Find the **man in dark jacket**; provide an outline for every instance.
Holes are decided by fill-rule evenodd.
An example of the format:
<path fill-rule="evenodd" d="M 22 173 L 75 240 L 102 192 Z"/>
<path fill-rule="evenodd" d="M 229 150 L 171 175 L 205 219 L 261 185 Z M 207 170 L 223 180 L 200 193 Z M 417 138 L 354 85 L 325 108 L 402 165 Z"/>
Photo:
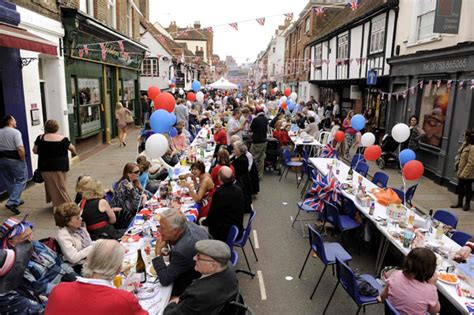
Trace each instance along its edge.
<path fill-rule="evenodd" d="M 209 235 L 203 228 L 191 222 L 188 222 L 182 213 L 176 210 L 170 209 L 161 214 L 159 230 L 160 235 L 157 239 L 155 250 L 157 257 L 152 260 L 153 267 L 156 271 L 159 281 L 164 287 L 173 284 L 172 296 L 178 296 L 182 294 L 184 290 L 192 281 L 201 275 L 194 270 L 195 261 L 192 259 L 196 254 L 195 245 L 197 241 L 208 239 Z M 169 254 L 170 260 L 168 267 L 165 263 L 162 255 L 162 249 L 168 245 L 172 246 Z"/>
<path fill-rule="evenodd" d="M 195 248 L 197 252 L 194 258 L 196 262 L 195 268 L 197 272 L 202 274 L 201 278 L 194 280 L 179 298 L 172 299 L 164 311 L 164 315 L 197 314 L 215 315 L 219 314 L 226 304 L 235 299 L 238 293 L 238 282 L 234 272 L 228 265 L 231 254 L 229 247 L 225 243 L 215 240 L 202 240 L 195 243 Z"/>
<path fill-rule="evenodd" d="M 256 111 L 257 115 L 252 121 L 250 128 L 252 135 L 252 144 L 249 152 L 253 155 L 254 161 L 257 164 L 258 176 L 261 181 L 263 178 L 265 155 L 266 156 L 265 152 L 266 150 L 267 140 L 268 120 L 265 115 L 263 108 L 257 106 Z"/>
<path fill-rule="evenodd" d="M 219 180 L 222 185 L 215 191 L 208 215 L 202 224 L 209 227 L 209 232 L 214 239 L 226 242 L 229 231 L 232 225 L 237 226 L 241 235 L 243 229 L 244 205 L 244 198 L 242 188 L 235 184 L 235 181 L 232 169 L 226 166 L 222 166 L 219 171 Z"/>

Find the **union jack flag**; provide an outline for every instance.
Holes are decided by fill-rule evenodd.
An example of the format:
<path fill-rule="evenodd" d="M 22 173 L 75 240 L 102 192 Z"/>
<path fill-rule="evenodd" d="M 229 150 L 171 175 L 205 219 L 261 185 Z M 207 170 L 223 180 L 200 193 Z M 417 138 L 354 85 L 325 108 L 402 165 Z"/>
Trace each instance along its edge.
<path fill-rule="evenodd" d="M 293 13 L 287 13 L 283 15 L 286 17 L 290 22 L 293 18 Z"/>
<path fill-rule="evenodd" d="M 352 11 L 356 11 L 354 10 L 358 9 L 359 4 L 359 0 L 351 0 L 348 4 L 347 2 L 347 6 L 351 8 Z"/>
<path fill-rule="evenodd" d="M 230 23 L 229 25 L 233 28 L 238 31 L 238 23 Z"/>
<path fill-rule="evenodd" d="M 326 158 L 337 158 L 337 152 L 335 148 L 332 144 L 333 143 L 327 143 L 323 148 L 321 155 L 321 157 Z"/>
<path fill-rule="evenodd" d="M 256 20 L 260 25 L 264 26 L 265 22 L 265 18 L 257 18 Z"/>
<path fill-rule="evenodd" d="M 324 201 L 332 203 L 336 203 L 339 201 L 340 191 L 339 184 L 336 177 L 332 176 L 331 178 L 326 178 L 327 182 L 321 181 L 316 180 L 313 184 L 307 196 L 308 196 L 303 202 L 303 204 L 308 206 L 321 213 L 324 208 Z"/>
<path fill-rule="evenodd" d="M 324 7 L 315 7 L 314 10 L 315 14 L 318 16 L 324 15 L 324 11 L 325 11 Z"/>

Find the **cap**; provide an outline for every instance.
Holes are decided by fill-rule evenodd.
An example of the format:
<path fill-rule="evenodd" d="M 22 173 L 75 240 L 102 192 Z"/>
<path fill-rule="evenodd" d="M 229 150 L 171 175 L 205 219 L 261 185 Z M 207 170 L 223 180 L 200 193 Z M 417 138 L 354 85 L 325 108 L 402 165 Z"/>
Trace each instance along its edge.
<path fill-rule="evenodd" d="M 0 249 L 0 294 L 16 289 L 19 285 L 24 274 L 24 272 L 31 257 L 33 249 L 31 242 L 26 241 L 19 244 L 13 249 Z"/>
<path fill-rule="evenodd" d="M 225 243 L 221 241 L 215 240 L 203 240 L 196 242 L 195 247 L 198 252 L 206 255 L 219 262 L 223 264 L 227 264 L 227 263 L 231 257 L 231 252 L 229 246 Z"/>

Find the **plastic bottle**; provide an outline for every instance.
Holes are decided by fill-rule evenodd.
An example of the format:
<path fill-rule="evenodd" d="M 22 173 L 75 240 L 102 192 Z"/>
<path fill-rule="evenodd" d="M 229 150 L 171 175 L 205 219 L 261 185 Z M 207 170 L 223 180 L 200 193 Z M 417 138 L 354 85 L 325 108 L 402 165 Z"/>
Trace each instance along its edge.
<path fill-rule="evenodd" d="M 412 225 L 414 224 L 415 214 L 415 210 L 413 206 L 409 211 L 408 209 L 408 219 L 407 221 L 408 225 Z"/>
<path fill-rule="evenodd" d="M 370 216 L 374 215 L 375 207 L 375 203 L 372 199 L 369 210 L 369 215 L 372 215 Z"/>

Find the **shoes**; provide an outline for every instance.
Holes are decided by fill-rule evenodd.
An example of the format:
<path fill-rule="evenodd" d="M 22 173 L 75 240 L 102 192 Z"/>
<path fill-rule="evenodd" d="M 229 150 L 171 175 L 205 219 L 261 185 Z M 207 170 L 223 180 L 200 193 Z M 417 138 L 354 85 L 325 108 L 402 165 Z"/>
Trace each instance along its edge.
<path fill-rule="evenodd" d="M 19 209 L 17 207 L 19 206 L 15 205 L 5 205 L 7 209 L 8 209 L 14 213 L 16 215 L 20 214 L 21 213 Z"/>
<path fill-rule="evenodd" d="M 450 206 L 450 208 L 462 208 L 463 207 L 462 203 L 457 202 L 459 203 Z"/>
<path fill-rule="evenodd" d="M 466 201 L 465 205 L 462 207 L 462 210 L 465 211 L 469 211 L 470 209 L 470 201 Z"/>
<path fill-rule="evenodd" d="M 124 142 L 126 141 L 122 142 L 122 144 L 125 148 L 126 145 L 126 142 Z"/>
<path fill-rule="evenodd" d="M 20 206 L 24 204 L 24 200 L 20 200 L 18 207 L 19 206 Z"/>

